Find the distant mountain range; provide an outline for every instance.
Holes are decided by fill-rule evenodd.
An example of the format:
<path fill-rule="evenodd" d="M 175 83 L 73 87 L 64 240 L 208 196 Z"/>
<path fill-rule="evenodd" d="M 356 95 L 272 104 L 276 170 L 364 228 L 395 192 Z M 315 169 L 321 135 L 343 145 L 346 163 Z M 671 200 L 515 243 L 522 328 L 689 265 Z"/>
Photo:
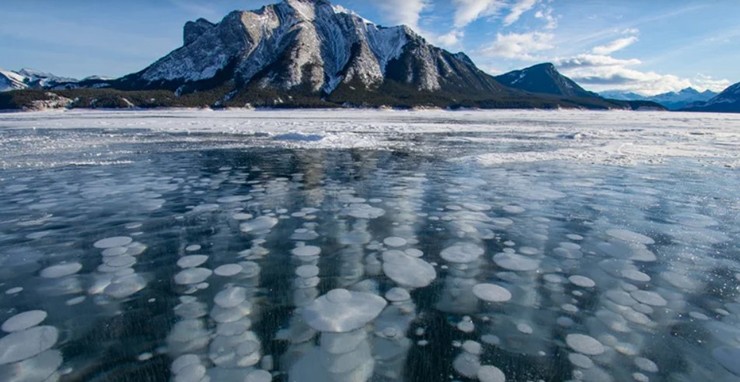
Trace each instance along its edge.
<path fill-rule="evenodd" d="M 719 94 L 708 90 L 703 92 L 691 88 L 687 88 L 677 92 L 671 92 L 660 94 L 653 96 L 643 96 L 635 93 L 615 91 L 600 92 L 601 96 L 609 99 L 626 100 L 635 100 L 650 101 L 658 103 L 670 110 L 679 110 L 700 102 L 706 102 Z"/>
<path fill-rule="evenodd" d="M 543 64 L 495 77 L 482 72 L 465 53 L 452 53 L 434 46 L 406 26 L 385 27 L 374 24 L 343 8 L 324 0 L 286 0 L 254 11 L 234 11 L 217 24 L 201 19 L 187 23 L 184 28 L 182 46 L 141 71 L 116 79 L 90 77 L 80 81 L 33 73 L 2 72 L 0 88 L 16 90 L 0 94 L 0 108 L 34 108 L 58 105 L 69 107 L 165 107 L 178 106 L 223 107 L 264 106 L 277 107 L 330 107 L 345 106 L 519 108 L 663 109 L 650 101 L 607 100 L 582 88 L 558 72 L 552 64 Z"/>
<path fill-rule="evenodd" d="M 710 112 L 723 112 L 740 113 L 740 83 L 737 83 L 729 87 L 719 94 L 705 102 L 700 102 L 687 106 L 682 110 L 687 111 Z"/>
<path fill-rule="evenodd" d="M 69 83 L 76 83 L 78 80 L 70 78 L 59 77 L 52 74 L 38 71 L 31 69 L 22 69 L 18 71 L 9 71 L 0 69 L 0 92 L 13 90 L 28 89 L 47 89 L 56 87 L 60 84 Z"/>

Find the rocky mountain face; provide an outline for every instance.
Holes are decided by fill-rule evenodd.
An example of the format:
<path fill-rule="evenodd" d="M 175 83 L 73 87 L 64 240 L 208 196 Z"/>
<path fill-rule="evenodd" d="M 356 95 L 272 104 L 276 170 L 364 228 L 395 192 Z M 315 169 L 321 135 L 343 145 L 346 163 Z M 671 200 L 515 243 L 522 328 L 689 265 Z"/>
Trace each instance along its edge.
<path fill-rule="evenodd" d="M 550 63 L 543 63 L 524 69 L 514 71 L 494 77 L 498 82 L 509 87 L 527 92 L 567 97 L 580 97 L 587 98 L 600 97 L 596 94 L 585 90 L 572 80 L 558 72 L 554 65 Z"/>
<path fill-rule="evenodd" d="M 33 107 L 33 101 L 46 101 L 56 96 L 71 100 L 67 107 L 239 107 L 252 106 L 285 107 L 389 106 L 404 108 L 416 107 L 475 108 L 520 108 L 661 109 L 659 105 L 646 102 L 608 101 L 584 90 L 573 81 L 563 76 L 550 64 L 543 64 L 494 78 L 477 68 L 471 59 L 463 53 L 454 54 L 434 46 L 406 26 L 386 27 L 380 26 L 326 0 L 286 0 L 254 11 L 233 11 L 217 24 L 201 19 L 186 23 L 183 32 L 183 45 L 141 71 L 113 80 L 97 77 L 89 77 L 79 82 L 47 83 L 41 86 L 54 92 L 23 90 L 0 96 L 0 108 L 21 109 Z"/>
<path fill-rule="evenodd" d="M 599 93 L 602 96 L 610 99 L 625 100 L 633 100 L 650 101 L 658 103 L 670 110 L 679 110 L 696 103 L 706 102 L 718 94 L 708 90 L 702 92 L 690 87 L 677 92 L 671 92 L 660 94 L 653 96 L 643 96 L 639 94 L 628 92 L 611 91 Z"/>
<path fill-rule="evenodd" d="M 0 69 L 0 92 L 5 91 L 27 89 L 50 89 L 70 83 L 77 83 L 76 79 L 61 77 L 48 73 L 38 71 L 31 69 L 22 69 L 18 71 L 10 71 Z"/>
<path fill-rule="evenodd" d="M 24 83 L 25 78 L 24 77 L 15 72 L 0 69 L 0 92 L 8 91 L 12 90 L 25 89 L 29 87 Z"/>
<path fill-rule="evenodd" d="M 731 112 L 736 113 L 740 112 L 740 83 L 732 85 L 714 97 L 707 101 L 702 103 L 696 103 L 688 106 L 682 110 L 689 111 L 714 112 Z"/>
<path fill-rule="evenodd" d="M 509 93 L 506 89 L 480 70 L 463 54 L 453 54 L 432 46 L 407 27 L 381 27 L 324 0 L 287 0 L 281 3 L 266 6 L 256 11 L 234 11 L 216 25 L 203 19 L 187 23 L 184 29 L 184 45 L 140 72 L 126 76 L 113 86 L 132 89 L 169 89 L 184 93 L 226 85 L 237 90 L 247 87 L 328 95 L 343 86 L 370 90 L 377 89 L 389 81 L 421 91 L 463 91 L 499 94 Z"/>

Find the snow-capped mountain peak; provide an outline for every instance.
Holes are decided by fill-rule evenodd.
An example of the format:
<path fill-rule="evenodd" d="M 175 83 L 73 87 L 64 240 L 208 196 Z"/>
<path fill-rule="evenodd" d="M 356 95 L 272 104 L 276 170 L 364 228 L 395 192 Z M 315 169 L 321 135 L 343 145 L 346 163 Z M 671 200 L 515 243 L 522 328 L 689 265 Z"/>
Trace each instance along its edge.
<path fill-rule="evenodd" d="M 248 87 L 330 94 L 342 85 L 372 89 L 391 81 L 413 87 L 418 91 L 434 91 L 450 86 L 489 92 L 504 89 L 477 68 L 467 56 L 455 55 L 430 45 L 406 26 L 381 27 L 340 6 L 336 6 L 325 0 L 285 0 L 280 3 L 266 6 L 254 11 L 234 11 L 216 24 L 200 19 L 186 24 L 184 30 L 184 45 L 140 72 L 122 78 L 127 88 L 168 88 L 183 93 L 230 83 L 238 90 Z"/>
<path fill-rule="evenodd" d="M 693 88 L 689 87 L 676 92 L 671 92 L 659 94 L 652 96 L 645 96 L 635 93 L 614 91 L 602 92 L 601 95 L 607 98 L 625 100 L 640 100 L 656 102 L 664 106 L 670 110 L 678 110 L 693 104 L 705 102 L 718 94 L 708 90 L 701 92 Z"/>
<path fill-rule="evenodd" d="M 13 90 L 24 89 L 28 87 L 25 83 L 25 77 L 16 72 L 0 69 L 0 92 Z"/>
<path fill-rule="evenodd" d="M 76 82 L 77 80 L 70 78 L 61 77 L 48 73 L 26 68 L 16 71 L 0 70 L 0 92 L 14 90 L 51 88 L 60 84 Z"/>

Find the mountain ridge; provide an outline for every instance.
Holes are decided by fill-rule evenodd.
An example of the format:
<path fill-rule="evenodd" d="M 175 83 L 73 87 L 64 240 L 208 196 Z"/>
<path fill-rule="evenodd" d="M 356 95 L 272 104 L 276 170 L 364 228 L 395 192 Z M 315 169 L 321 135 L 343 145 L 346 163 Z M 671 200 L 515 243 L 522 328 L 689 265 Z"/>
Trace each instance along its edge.
<path fill-rule="evenodd" d="M 650 101 L 658 103 L 670 110 L 679 110 L 694 104 L 707 101 L 719 94 L 708 90 L 701 92 L 693 88 L 689 87 L 676 92 L 671 92 L 663 93 L 652 96 L 643 96 L 639 94 L 627 92 L 613 91 L 601 92 L 600 95 L 609 99 Z"/>
<path fill-rule="evenodd" d="M 329 95 L 340 86 L 352 83 L 368 89 L 377 88 L 389 79 L 415 88 L 420 91 L 448 90 L 462 80 L 467 90 L 504 93 L 509 92 L 482 72 L 464 55 L 465 59 L 430 45 L 420 36 L 406 26 L 384 27 L 375 25 L 324 0 L 287 0 L 280 3 L 265 6 L 255 11 L 233 11 L 217 24 L 201 19 L 186 24 L 184 30 L 184 45 L 141 71 L 124 77 L 112 86 L 127 89 L 171 89 L 181 94 L 216 87 L 233 79 L 235 87 L 255 86 L 261 89 L 271 88 L 285 91 L 300 88 L 311 93 Z"/>
<path fill-rule="evenodd" d="M 524 69 L 512 71 L 495 77 L 498 82 L 506 86 L 527 92 L 569 97 L 583 97 L 585 98 L 600 97 L 595 93 L 585 90 L 574 81 L 561 74 L 552 63 L 542 63 Z"/>
<path fill-rule="evenodd" d="M 609 101 L 583 89 L 549 64 L 541 66 L 547 77 L 559 90 L 554 92 L 533 92 L 503 85 L 492 76 L 484 72 L 464 53 L 452 53 L 430 44 L 407 26 L 384 27 L 375 24 L 350 11 L 324 0 L 285 0 L 253 11 L 232 11 L 216 24 L 202 18 L 188 22 L 183 26 L 182 45 L 140 71 L 112 80 L 91 77 L 78 82 L 57 84 L 54 95 L 73 100 L 69 107 L 155 107 L 178 106 L 237 107 L 253 106 L 286 107 L 388 106 L 406 108 L 414 107 L 479 108 L 577 108 L 610 109 L 661 108 L 654 103 Z M 36 100 L 50 97 L 44 90 L 0 96 L 0 107 L 23 108 Z M 156 92 L 157 97 L 147 97 L 145 92 Z"/>
<path fill-rule="evenodd" d="M 709 112 L 721 112 L 740 113 L 740 82 L 730 86 L 714 97 L 707 101 L 693 104 L 681 110 L 686 111 Z"/>
<path fill-rule="evenodd" d="M 68 83 L 77 83 L 76 79 L 57 76 L 53 74 L 27 68 L 15 71 L 0 69 L 0 92 L 12 90 L 35 89 L 44 89 L 51 88 Z"/>

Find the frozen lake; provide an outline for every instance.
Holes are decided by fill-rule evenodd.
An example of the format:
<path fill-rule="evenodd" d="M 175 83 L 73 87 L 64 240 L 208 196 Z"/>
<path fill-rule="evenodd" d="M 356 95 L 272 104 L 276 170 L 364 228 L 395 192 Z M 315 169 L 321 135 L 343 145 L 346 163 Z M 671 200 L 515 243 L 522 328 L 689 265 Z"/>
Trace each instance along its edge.
<path fill-rule="evenodd" d="M 556 111 L 223 111 L 0 113 L 0 381 L 564 381 L 738 381 L 740 375 L 740 115 L 661 113 Z"/>

